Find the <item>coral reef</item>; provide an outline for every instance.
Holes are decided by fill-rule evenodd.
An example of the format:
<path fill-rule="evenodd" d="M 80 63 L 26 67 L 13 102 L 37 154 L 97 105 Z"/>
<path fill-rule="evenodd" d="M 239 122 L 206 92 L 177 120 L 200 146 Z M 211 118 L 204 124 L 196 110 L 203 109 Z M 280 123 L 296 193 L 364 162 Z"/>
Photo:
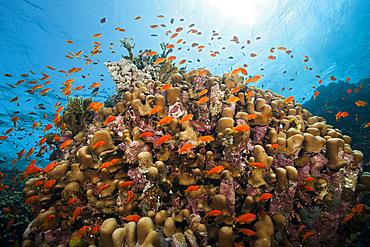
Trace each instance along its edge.
<path fill-rule="evenodd" d="M 140 69 L 133 64 L 134 57 L 130 53 L 129 60 L 105 63 L 116 86 L 116 102 L 96 113 L 86 131 L 84 124 L 71 125 L 71 114 L 63 118 L 74 142 L 61 150 L 64 158 L 51 171 L 37 173 L 27 180 L 22 194 L 24 201 L 37 198 L 28 203 L 36 218 L 28 227 L 23 246 L 127 246 L 232 246 L 234 242 L 250 246 L 298 246 L 304 242 L 309 245 L 326 246 L 344 246 L 350 244 L 352 234 L 359 234 L 370 214 L 370 209 L 359 201 L 370 189 L 370 174 L 362 171 L 362 153 L 351 149 L 350 138 L 328 124 L 324 118 L 313 115 L 293 100 L 287 103 L 282 95 L 242 84 L 243 78 L 236 75 L 213 76 L 210 71 L 201 68 L 181 74 L 175 73 L 178 69 L 170 64 L 155 69 L 148 65 Z M 66 111 L 82 114 L 87 104 L 72 103 Z M 45 177 L 45 182 L 54 181 L 50 188 L 34 186 L 36 182 Z M 234 102 L 228 100 L 234 96 L 231 92 L 235 87 L 239 87 L 238 100 Z M 127 40 L 122 43 L 128 49 L 132 48 Z M 164 84 L 171 85 L 163 90 Z"/>

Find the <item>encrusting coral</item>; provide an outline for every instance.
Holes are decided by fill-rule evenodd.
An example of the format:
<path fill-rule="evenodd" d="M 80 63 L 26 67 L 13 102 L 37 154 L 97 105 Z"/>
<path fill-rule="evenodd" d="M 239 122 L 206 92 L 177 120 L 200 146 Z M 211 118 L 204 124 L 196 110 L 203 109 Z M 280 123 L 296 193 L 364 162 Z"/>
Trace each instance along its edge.
<path fill-rule="evenodd" d="M 350 148 L 350 138 L 326 123 L 325 119 L 314 116 L 293 100 L 288 102 L 279 94 L 244 85 L 242 77 L 226 73 L 222 76 L 212 76 L 211 72 L 202 68 L 180 74 L 175 66 L 167 62 L 160 68 L 154 68 L 143 56 L 139 68 L 133 63 L 134 57 L 130 53 L 129 60 L 105 63 L 115 84 L 117 96 L 108 106 L 96 113 L 87 110 L 87 99 L 81 103 L 71 102 L 61 118 L 71 132 L 62 136 L 65 140 L 74 139 L 73 143 L 62 148 L 62 160 L 50 172 L 36 174 L 26 182 L 23 192 L 24 200 L 37 196 L 29 205 L 37 217 L 30 227 L 23 246 L 41 245 L 46 246 L 123 246 L 232 246 L 234 242 L 250 246 L 273 246 L 277 243 L 286 246 L 298 246 L 304 240 L 309 245 L 342 246 L 349 237 L 348 228 L 353 232 L 359 232 L 369 216 L 370 209 L 359 203 L 364 194 L 370 191 L 370 174 L 362 172 L 362 153 Z M 39 187 L 34 184 L 45 177 L 45 182 L 55 180 L 50 188 Z M 85 115 L 84 122 L 73 123 L 72 113 Z M 234 87 L 239 87 L 238 100 L 230 101 Z M 127 40 L 122 42 L 128 49 L 132 48 Z"/>

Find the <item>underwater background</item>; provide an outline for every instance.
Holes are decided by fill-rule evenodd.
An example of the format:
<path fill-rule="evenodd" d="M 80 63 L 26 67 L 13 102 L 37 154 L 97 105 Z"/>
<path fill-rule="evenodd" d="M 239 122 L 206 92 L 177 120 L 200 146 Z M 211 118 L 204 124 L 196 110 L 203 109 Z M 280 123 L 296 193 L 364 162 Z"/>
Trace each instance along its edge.
<path fill-rule="evenodd" d="M 178 66 L 180 70 L 190 71 L 201 67 L 207 69 L 214 75 L 229 73 L 240 67 L 245 68 L 248 72 L 244 79 L 254 75 L 261 75 L 261 79 L 243 84 L 265 91 L 269 89 L 285 98 L 291 96 L 314 116 L 321 116 L 335 129 L 352 138 L 351 148 L 363 152 L 362 171 L 369 172 L 370 147 L 370 128 L 366 127 L 370 120 L 369 104 L 370 72 L 370 2 L 362 0 L 277 1 L 273 0 L 257 1 L 195 1 L 100 1 L 86 0 L 66 1 L 0 0 L 0 30 L 1 36 L 0 73 L 0 166 L 2 170 L 1 219 L 4 241 L 10 246 L 22 243 L 22 235 L 27 226 L 37 215 L 33 215 L 36 209 L 25 205 L 22 196 L 25 180 L 17 182 L 32 159 L 36 161 L 36 165 L 43 168 L 55 160 L 58 145 L 43 146 L 40 142 L 46 133 L 58 131 L 54 124 L 50 130 L 45 129 L 48 124 L 53 124 L 57 102 L 67 110 L 68 96 L 87 98 L 92 97 L 93 102 L 105 102 L 107 108 L 109 97 L 116 93 L 114 82 L 104 63 L 120 61 L 123 56 L 131 56 L 123 44 L 125 39 L 133 45 L 133 55 L 144 58 L 145 49 L 161 53 L 161 43 L 176 45 L 170 55 L 176 57 L 174 62 L 187 61 Z M 75 79 L 70 95 L 64 95 L 65 81 L 71 77 Z M 19 153 L 24 149 L 26 154 L 32 147 L 36 149 L 27 157 L 19 158 Z M 67 79 L 66 72 L 73 68 L 82 68 L 82 71 L 72 71 Z M 362 232 L 354 243 L 361 247 Z M 9 221 L 15 218 L 12 228 L 5 230 Z M 365 204 L 369 198 L 365 195 L 361 202 Z M 32 90 L 37 84 L 43 87 Z M 82 50 L 80 57 L 74 55 Z M 357 105 L 358 101 L 365 103 L 361 106 Z M 102 43 L 98 48 L 94 42 Z M 174 33 L 178 33 L 177 37 L 171 38 Z M 92 55 L 99 48 L 100 53 Z M 49 89 L 44 93 L 40 93 L 43 89 Z M 339 111 L 348 115 L 338 115 Z M 98 82 L 100 86 L 91 86 Z M 85 65 L 88 59 L 93 60 Z"/>

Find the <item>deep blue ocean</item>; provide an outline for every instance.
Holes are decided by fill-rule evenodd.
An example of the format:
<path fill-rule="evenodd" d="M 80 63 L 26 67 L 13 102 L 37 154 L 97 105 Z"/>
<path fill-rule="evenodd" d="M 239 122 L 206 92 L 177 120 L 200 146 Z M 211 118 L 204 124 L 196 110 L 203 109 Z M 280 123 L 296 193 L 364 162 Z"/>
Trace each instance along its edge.
<path fill-rule="evenodd" d="M 323 116 L 332 125 L 352 137 L 355 148 L 361 150 L 365 156 L 364 164 L 369 162 L 370 144 L 370 128 L 363 128 L 370 120 L 369 105 L 362 107 L 355 106 L 355 101 L 370 102 L 370 2 L 366 0 L 230 0 L 226 1 L 208 0 L 161 1 L 93 0 L 53 0 L 49 1 L 35 0 L 0 0 L 0 136 L 8 136 L 0 142 L 0 167 L 13 168 L 12 162 L 23 148 L 26 152 L 33 146 L 35 150 L 30 159 L 36 159 L 42 167 L 49 163 L 50 150 L 35 158 L 40 149 L 37 145 L 44 134 L 45 125 L 50 124 L 55 114 L 55 106 L 58 101 L 64 106 L 67 102 L 67 96 L 63 97 L 60 92 L 66 79 L 65 74 L 59 70 L 67 71 L 74 67 L 83 69 L 71 77 L 76 79 L 72 87 L 85 86 L 80 90 L 73 91 L 71 96 L 91 97 L 94 90 L 87 88 L 94 83 L 101 83 L 98 93 L 93 100 L 103 102 L 115 92 L 115 85 L 103 63 L 109 61 L 117 61 L 128 54 L 126 49 L 120 46 L 119 39 L 129 38 L 135 46 L 133 54 L 138 55 L 141 50 L 150 49 L 160 52 L 160 42 L 175 44 L 175 49 L 171 55 L 176 56 L 176 62 L 186 59 L 182 67 L 187 70 L 202 67 L 209 69 L 212 73 L 221 75 L 241 66 L 246 68 L 250 75 L 262 75 L 262 79 L 253 84 L 257 88 L 270 89 L 285 97 L 292 96 L 315 115 Z M 101 53 L 95 56 L 89 54 L 94 48 L 93 42 L 100 42 Z M 22 170 L 29 164 L 24 157 L 15 164 L 16 169 Z M 336 122 L 335 115 L 339 111 L 346 111 L 350 114 Z M 82 50 L 81 59 L 65 57 L 71 52 L 75 54 Z M 39 84 L 44 85 L 33 94 L 25 91 Z M 178 27 L 184 28 L 175 39 L 170 38 Z M 194 43 L 205 46 L 201 51 L 193 47 Z M 44 96 L 38 93 L 45 88 L 51 88 Z M 19 117 L 16 128 L 10 119 Z M 86 61 L 84 55 L 93 60 L 90 64 L 85 66 Z M 35 129 L 31 128 L 35 122 L 41 125 Z M 315 91 L 320 92 L 313 101 Z M 16 97 L 20 98 L 14 102 L 8 102 Z M 93 39 L 93 34 L 103 34 Z M 6 135 L 5 132 L 12 128 L 12 132 Z M 289 53 L 276 47 L 284 47 Z M 46 75 L 51 78 L 39 80 Z M 38 80 L 37 84 L 27 83 Z M 57 69 L 52 71 L 47 65 Z M 126 30 L 120 32 L 117 27 Z M 183 42 L 176 44 L 180 38 Z M 74 41 L 70 45 L 67 40 Z M 15 84 L 24 79 L 23 83 Z"/>

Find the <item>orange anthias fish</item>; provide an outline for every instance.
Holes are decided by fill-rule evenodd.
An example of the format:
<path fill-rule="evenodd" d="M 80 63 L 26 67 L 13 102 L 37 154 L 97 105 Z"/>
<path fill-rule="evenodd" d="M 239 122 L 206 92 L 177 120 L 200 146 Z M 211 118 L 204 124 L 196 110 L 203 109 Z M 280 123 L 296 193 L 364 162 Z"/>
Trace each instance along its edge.
<path fill-rule="evenodd" d="M 158 64 L 163 62 L 167 59 L 165 58 L 158 58 L 154 63 L 154 64 Z"/>
<path fill-rule="evenodd" d="M 192 114 L 188 114 L 182 118 L 179 122 L 182 123 L 188 121 L 189 121 L 195 116 Z"/>
<path fill-rule="evenodd" d="M 44 184 L 43 188 L 48 190 L 49 189 L 54 186 L 54 184 L 57 182 L 55 181 L 57 180 L 53 179 L 51 180 L 50 180 Z"/>
<path fill-rule="evenodd" d="M 161 89 L 160 92 L 162 92 L 162 91 L 170 88 L 173 86 L 170 84 L 166 84 L 159 89 Z"/>
<path fill-rule="evenodd" d="M 353 91 L 350 89 L 348 89 L 347 92 L 349 94 Z"/>
<path fill-rule="evenodd" d="M 250 163 L 249 166 L 253 166 L 259 168 L 264 168 L 267 166 L 263 163 L 257 162 L 252 162 L 254 163 Z"/>
<path fill-rule="evenodd" d="M 319 91 L 316 91 L 314 94 L 314 101 L 319 94 Z"/>
<path fill-rule="evenodd" d="M 203 89 L 198 95 L 199 95 L 199 97 L 207 93 L 209 91 L 207 89 Z"/>
<path fill-rule="evenodd" d="M 273 195 L 270 193 L 265 193 L 261 195 L 259 199 L 259 201 L 263 200 L 267 200 L 266 201 L 271 198 L 272 198 Z"/>
<path fill-rule="evenodd" d="M 359 204 L 352 209 L 353 214 L 354 213 L 358 213 L 355 215 L 361 215 L 361 213 L 363 209 L 364 205 L 361 203 Z"/>
<path fill-rule="evenodd" d="M 203 70 L 204 71 L 200 71 L 199 74 L 200 75 L 206 75 L 207 73 L 207 71 Z"/>
<path fill-rule="evenodd" d="M 200 138 L 198 138 L 198 142 L 199 141 L 210 143 L 210 142 L 215 140 L 214 137 L 210 136 L 203 136 Z"/>
<path fill-rule="evenodd" d="M 200 186 L 194 185 L 193 186 L 189 186 L 185 191 L 185 195 L 187 192 L 194 191 L 200 189 Z"/>
<path fill-rule="evenodd" d="M 217 216 L 221 214 L 223 212 L 219 210 L 213 210 L 209 212 L 202 218 L 206 218 L 208 216 Z"/>
<path fill-rule="evenodd" d="M 99 141 L 96 143 L 95 144 L 91 149 L 91 150 L 95 150 L 94 149 L 103 145 L 106 144 L 106 141 Z"/>
<path fill-rule="evenodd" d="M 346 223 L 347 225 L 347 221 L 351 219 L 354 215 L 354 213 L 352 213 L 348 214 L 343 220 L 342 223 Z"/>
<path fill-rule="evenodd" d="M 347 117 L 349 115 L 348 112 L 344 111 L 343 113 L 342 111 L 341 117 Z"/>
<path fill-rule="evenodd" d="M 160 138 L 159 139 L 157 142 L 154 142 L 155 146 L 154 144 L 154 148 L 158 145 L 162 144 L 166 142 L 173 137 L 170 135 L 165 135 Z"/>
<path fill-rule="evenodd" d="M 81 228 L 80 228 L 77 235 L 74 237 L 74 241 L 77 242 L 78 239 L 89 231 L 90 227 L 89 226 L 85 226 Z"/>
<path fill-rule="evenodd" d="M 311 177 L 306 178 L 300 177 L 300 179 L 306 182 L 310 182 L 315 180 L 315 178 Z"/>
<path fill-rule="evenodd" d="M 123 217 L 121 215 L 121 219 L 124 220 L 126 220 L 132 222 L 130 221 L 135 222 L 137 222 L 141 217 L 138 215 L 129 215 L 131 216 Z"/>
<path fill-rule="evenodd" d="M 209 171 L 206 171 L 207 175 L 206 173 L 206 177 L 210 174 L 219 173 L 225 169 L 225 167 L 223 166 L 217 166 L 213 168 Z"/>
<path fill-rule="evenodd" d="M 248 120 L 252 120 L 258 117 L 257 116 L 256 114 L 251 114 L 247 116 L 246 119 Z"/>
<path fill-rule="evenodd" d="M 342 113 L 340 110 L 336 115 L 336 120 L 337 122 L 339 118 L 340 120 L 340 118 L 342 114 Z"/>
<path fill-rule="evenodd" d="M 103 35 L 101 34 L 95 34 L 91 37 L 93 38 L 97 37 L 101 37 Z"/>
<path fill-rule="evenodd" d="M 313 232 L 308 232 L 303 236 L 302 243 L 302 244 L 305 243 L 306 239 L 310 236 L 315 235 L 315 233 Z"/>
<path fill-rule="evenodd" d="M 171 122 L 172 121 L 174 117 L 172 116 L 169 116 L 165 117 L 158 122 L 157 121 L 157 126 L 164 125 Z"/>
<path fill-rule="evenodd" d="M 112 163 L 110 162 L 106 162 L 102 164 L 97 171 L 98 173 L 101 169 L 106 168 L 112 165 Z"/>
<path fill-rule="evenodd" d="M 179 152 L 179 156 L 182 154 L 187 152 L 191 150 L 194 146 L 193 144 L 187 144 L 183 146 L 177 151 L 175 152 Z"/>
<path fill-rule="evenodd" d="M 156 51 L 152 51 L 147 54 L 151 56 L 158 54 L 157 53 Z"/>
<path fill-rule="evenodd" d="M 251 213 L 246 213 L 248 214 L 244 214 L 237 218 L 233 217 L 236 220 L 234 224 L 235 225 L 239 222 L 247 223 L 248 224 L 255 220 L 257 217 L 257 216 Z"/>
<path fill-rule="evenodd" d="M 184 63 L 188 60 L 184 59 L 180 61 L 179 65 L 185 64 Z"/>
<path fill-rule="evenodd" d="M 166 46 L 167 49 L 171 49 L 175 47 L 173 44 L 170 44 Z"/>
<path fill-rule="evenodd" d="M 115 120 L 116 118 L 116 116 L 111 116 L 107 118 L 103 123 L 105 125 Z"/>
<path fill-rule="evenodd" d="M 256 233 L 253 231 L 249 229 L 244 228 L 242 229 L 238 229 L 238 232 L 242 232 L 242 233 L 247 235 L 250 236 L 254 236 Z"/>
<path fill-rule="evenodd" d="M 235 93 L 239 92 L 240 88 L 236 87 L 235 88 L 234 87 L 230 93 Z"/>
<path fill-rule="evenodd" d="M 13 224 L 15 219 L 13 216 L 13 218 L 9 220 L 7 224 L 7 228 L 5 230 L 11 231 L 10 230 L 10 228 Z"/>
<path fill-rule="evenodd" d="M 298 232 L 302 231 L 306 226 L 305 225 L 301 225 L 298 230 Z"/>
<path fill-rule="evenodd" d="M 270 148 L 275 149 L 279 147 L 279 144 L 274 144 L 270 146 Z"/>
<path fill-rule="evenodd" d="M 101 85 L 101 83 L 94 83 L 87 89 L 97 88 L 95 87 L 100 87 Z"/>
<path fill-rule="evenodd" d="M 91 235 L 95 235 L 99 232 L 101 225 L 97 225 L 95 226 L 90 230 L 89 234 Z"/>
<path fill-rule="evenodd" d="M 305 191 L 308 191 L 311 192 L 315 190 L 311 187 L 305 184 L 298 184 L 297 187 L 300 188 L 301 188 Z"/>
<path fill-rule="evenodd" d="M 49 164 L 44 168 L 43 173 L 46 174 L 48 173 L 55 168 L 58 163 L 58 161 L 55 161 Z"/>
<path fill-rule="evenodd" d="M 205 97 L 202 97 L 199 101 L 195 101 L 197 102 L 197 106 L 200 104 L 207 102 L 209 99 L 206 95 Z"/>
<path fill-rule="evenodd" d="M 144 137 L 149 137 L 155 135 L 151 132 L 146 132 L 142 133 L 139 137 L 139 138 Z"/>
<path fill-rule="evenodd" d="M 102 186 L 101 186 L 97 192 L 96 191 L 96 195 L 99 195 L 100 192 L 104 190 L 109 188 L 111 185 L 112 184 L 106 184 Z"/>
<path fill-rule="evenodd" d="M 254 94 L 254 92 L 248 92 L 246 96 L 247 98 L 253 96 Z"/>
<path fill-rule="evenodd" d="M 239 99 L 239 98 L 235 96 L 232 97 L 227 100 L 228 103 L 234 103 L 240 100 Z"/>
<path fill-rule="evenodd" d="M 25 202 L 26 203 L 21 204 L 24 205 L 28 205 L 36 201 L 38 197 L 39 196 L 32 196 L 28 198 L 27 198 Z"/>
<path fill-rule="evenodd" d="M 161 110 L 163 108 L 161 107 L 163 106 L 160 105 L 156 106 L 148 113 L 145 114 L 149 114 L 149 117 L 154 114 Z"/>
<path fill-rule="evenodd" d="M 361 106 L 365 106 L 368 104 L 366 102 L 362 101 L 356 101 L 355 104 L 360 107 Z"/>
<path fill-rule="evenodd" d="M 293 99 L 294 101 L 294 97 L 293 96 L 289 96 L 286 100 L 285 98 L 285 102 L 284 100 L 285 104 L 286 104 L 292 101 Z"/>
<path fill-rule="evenodd" d="M 251 128 L 247 125 L 239 125 L 235 127 L 233 127 L 233 129 L 229 134 L 233 133 L 234 132 L 245 132 L 250 130 Z"/>
<path fill-rule="evenodd" d="M 130 187 L 133 183 L 134 185 L 134 181 L 127 181 L 119 185 L 121 187 Z"/>
<path fill-rule="evenodd" d="M 64 141 L 60 148 L 61 149 L 62 149 L 70 145 L 74 140 L 72 139 L 68 139 L 70 140 L 66 140 L 65 143 Z"/>

